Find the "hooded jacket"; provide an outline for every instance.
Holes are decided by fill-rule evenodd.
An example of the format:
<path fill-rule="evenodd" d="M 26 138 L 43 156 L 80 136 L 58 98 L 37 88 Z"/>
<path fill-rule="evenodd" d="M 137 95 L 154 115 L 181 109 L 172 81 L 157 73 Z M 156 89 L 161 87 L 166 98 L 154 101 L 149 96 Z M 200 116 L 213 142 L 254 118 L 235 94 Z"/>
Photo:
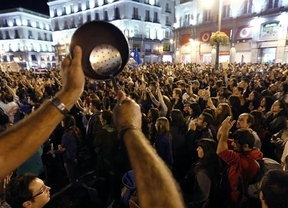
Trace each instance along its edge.
<path fill-rule="evenodd" d="M 228 167 L 227 172 L 228 170 L 228 176 L 227 181 L 228 185 L 227 188 L 231 190 L 224 190 L 229 192 L 230 194 L 230 199 L 233 204 L 241 204 L 241 202 L 239 202 L 239 197 L 241 194 L 239 190 L 237 187 L 239 183 L 239 179 L 241 175 L 242 178 L 244 183 L 249 183 L 257 173 L 259 169 L 259 167 L 256 161 L 254 160 L 260 160 L 264 157 L 262 152 L 258 150 L 254 150 L 242 152 L 239 153 L 232 150 L 226 149 L 218 154 L 219 157 L 227 163 Z"/>

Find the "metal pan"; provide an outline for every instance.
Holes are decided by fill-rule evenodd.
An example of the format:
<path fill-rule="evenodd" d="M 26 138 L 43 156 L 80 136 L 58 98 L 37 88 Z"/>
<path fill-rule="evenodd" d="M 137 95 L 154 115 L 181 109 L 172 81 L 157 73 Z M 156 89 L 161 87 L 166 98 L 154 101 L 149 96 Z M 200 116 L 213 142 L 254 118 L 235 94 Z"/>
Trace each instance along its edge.
<path fill-rule="evenodd" d="M 72 52 L 73 48 L 77 45 L 81 46 L 83 52 L 82 61 L 82 65 L 84 72 L 85 76 L 97 80 L 107 80 L 111 79 L 115 82 L 114 77 L 120 73 L 121 73 L 128 61 L 129 57 L 129 45 L 127 39 L 124 35 L 121 30 L 114 25 L 110 23 L 102 21 L 93 21 L 84 24 L 77 29 L 72 36 L 70 46 L 70 54 L 74 54 Z"/>

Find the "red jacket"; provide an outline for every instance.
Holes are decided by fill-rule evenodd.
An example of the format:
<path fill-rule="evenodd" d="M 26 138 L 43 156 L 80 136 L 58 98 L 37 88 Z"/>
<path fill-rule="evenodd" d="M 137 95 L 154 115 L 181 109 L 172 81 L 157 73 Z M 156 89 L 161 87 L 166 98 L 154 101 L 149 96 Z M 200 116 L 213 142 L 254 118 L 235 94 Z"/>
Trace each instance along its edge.
<path fill-rule="evenodd" d="M 255 160 L 260 160 L 263 158 L 263 154 L 261 151 L 257 150 L 253 150 L 239 153 L 232 150 L 226 149 L 218 154 L 219 157 L 223 160 L 230 166 L 228 170 L 228 182 L 230 189 L 229 193 L 231 193 L 231 200 L 234 205 L 235 202 L 235 204 L 239 203 L 238 198 L 240 194 L 240 193 L 237 189 L 238 179 L 239 181 L 239 175 L 241 175 L 244 181 L 244 182 L 248 182 L 257 174 L 259 167 Z"/>

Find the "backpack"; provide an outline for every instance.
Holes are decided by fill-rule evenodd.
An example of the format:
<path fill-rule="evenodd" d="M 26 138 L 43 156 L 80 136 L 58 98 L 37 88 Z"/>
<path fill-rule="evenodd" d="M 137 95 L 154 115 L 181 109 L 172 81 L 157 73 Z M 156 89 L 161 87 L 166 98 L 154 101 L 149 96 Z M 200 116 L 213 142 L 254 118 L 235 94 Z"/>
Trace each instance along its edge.
<path fill-rule="evenodd" d="M 243 196 L 249 199 L 257 199 L 259 198 L 259 194 L 261 183 L 261 181 L 263 177 L 268 171 L 273 170 L 281 170 L 283 169 L 280 163 L 270 158 L 264 158 L 261 160 L 255 160 L 259 168 L 257 173 L 252 179 L 249 183 L 245 183 L 242 177 L 240 175 L 239 178 L 239 183 L 238 191 L 239 189 L 243 198 Z"/>

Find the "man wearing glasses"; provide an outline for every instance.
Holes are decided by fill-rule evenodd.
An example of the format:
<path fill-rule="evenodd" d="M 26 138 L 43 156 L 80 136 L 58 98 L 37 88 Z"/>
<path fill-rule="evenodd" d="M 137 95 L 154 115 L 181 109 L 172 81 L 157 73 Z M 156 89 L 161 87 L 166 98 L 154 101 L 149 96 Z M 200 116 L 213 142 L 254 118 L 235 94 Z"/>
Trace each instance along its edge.
<path fill-rule="evenodd" d="M 11 179 L 6 189 L 5 194 L 6 200 L 9 205 L 13 208 L 17 208 L 21 207 L 26 208 L 41 208 L 50 201 L 50 190 L 51 188 L 45 185 L 44 182 L 35 175 L 31 174 L 24 174 Z"/>

